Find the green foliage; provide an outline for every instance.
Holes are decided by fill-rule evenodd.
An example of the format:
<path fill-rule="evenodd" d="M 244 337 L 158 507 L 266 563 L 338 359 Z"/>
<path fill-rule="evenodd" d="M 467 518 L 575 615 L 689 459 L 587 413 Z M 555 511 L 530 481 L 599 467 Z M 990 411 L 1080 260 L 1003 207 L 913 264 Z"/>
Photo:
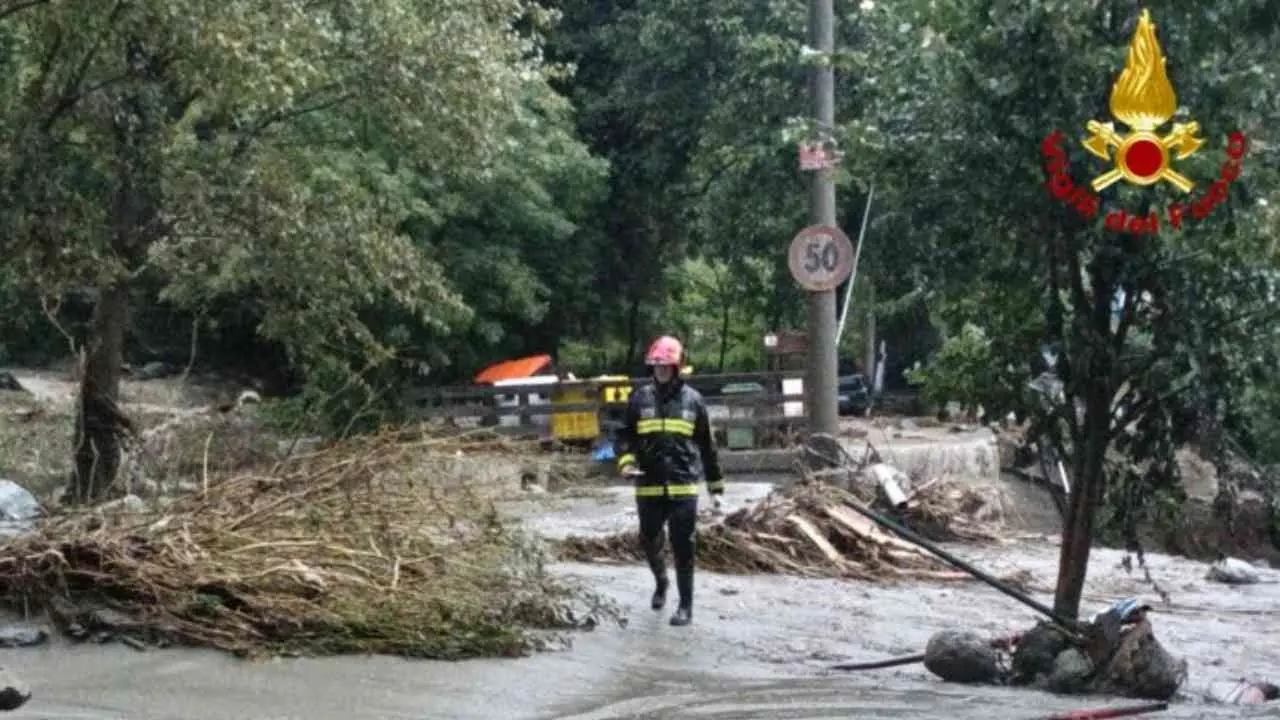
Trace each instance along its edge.
<path fill-rule="evenodd" d="M 652 334 L 680 333 L 698 369 L 756 369 L 764 332 L 804 325 L 804 301 L 785 268 L 785 243 L 806 220 L 806 175 L 796 168 L 796 143 L 821 134 L 806 120 L 805 73 L 817 61 L 837 68 L 842 224 L 855 235 L 869 185 L 877 194 L 842 354 L 862 361 L 866 307 L 873 304 L 892 357 L 927 361 L 913 379 L 932 398 L 1034 415 L 1024 385 L 1042 342 L 1055 344 L 1075 370 L 1066 394 L 1079 401 L 1105 364 L 1130 384 L 1123 402 L 1163 431 L 1192 409 L 1263 454 L 1275 447 L 1274 338 L 1266 279 L 1275 266 L 1276 208 L 1262 202 L 1278 185 L 1270 148 L 1259 142 L 1227 204 L 1204 226 L 1127 245 L 1095 227 L 1074 226 L 1045 193 L 1039 143 L 1054 128 L 1067 134 L 1078 182 L 1101 170 L 1074 145 L 1088 119 L 1106 120 L 1106 92 L 1122 64 L 1137 10 L 1117 2 L 862 3 L 840 8 L 835 56 L 823 59 L 805 46 L 805 7 L 781 2 L 645 0 L 618 5 L 562 0 L 551 10 L 523 0 L 413 4 L 398 0 L 331 4 L 238 2 L 192 9 L 157 0 L 121 5 L 80 1 L 38 4 L 0 21 L 0 249 L 9 261 L 0 275 L 0 299 L 20 309 L 1 319 L 4 352 L 47 354 L 67 345 L 39 308 L 76 289 L 127 276 L 135 289 L 132 347 L 159 354 L 187 348 L 187 327 L 198 326 L 203 358 L 241 362 L 247 340 L 277 349 L 312 385 L 307 405 L 358 414 L 370 392 L 388 414 L 409 384 L 462 382 L 483 364 L 520 354 L 549 351 L 579 375 L 630 370 Z M 1203 126 L 1208 145 L 1178 167 L 1198 180 L 1213 176 L 1227 131 L 1261 138 L 1275 112 L 1275 30 L 1252 2 L 1210 6 L 1180 0 L 1153 9 L 1181 106 Z M 1116 287 L 1141 300 L 1125 308 L 1122 334 L 1089 319 Z M 1115 187 L 1106 201 L 1130 207 L 1174 198 Z M 122 188 L 140 202 L 130 233 L 115 232 Z M 1067 448 L 1081 439 L 1065 415 L 1041 420 Z M 1112 442 L 1140 455 L 1165 452 L 1161 443 L 1131 441 L 1111 427 Z M 366 394 L 323 403 L 350 376 L 360 377 Z M 64 305 L 58 321 L 79 336 L 85 319 Z M 954 335 L 935 358 L 925 357 L 937 333 Z M 328 430 L 339 432 L 351 418 L 335 416 Z"/>
<path fill-rule="evenodd" d="M 932 405 L 942 406 L 949 402 L 957 402 L 966 407 L 975 407 L 991 395 L 993 382 L 997 377 L 994 371 L 999 361 L 991 342 L 980 327 L 967 323 L 956 336 L 947 339 L 940 350 L 931 358 L 926 366 L 908 371 L 907 378 L 912 385 L 921 386 L 923 399 Z"/>
<path fill-rule="evenodd" d="M 158 300 L 210 325 L 231 315 L 248 319 L 259 338 L 287 347 L 289 359 L 322 393 L 342 366 L 350 372 L 396 359 L 411 372 L 479 362 L 482 355 L 521 349 L 501 329 L 513 325 L 566 324 L 566 310 L 550 311 L 551 301 L 566 297 L 566 269 L 581 277 L 583 264 L 563 263 L 557 250 L 572 250 L 580 221 L 599 195 L 605 167 L 573 137 L 571 109 L 546 83 L 553 72 L 541 59 L 540 37 L 552 16 L 535 4 L 514 0 L 418 5 L 397 0 L 335 4 L 239 2 L 196 10 L 153 0 L 139 3 L 35 3 L 4 18 L 5 99 L 0 107 L 0 184 L 6 272 L 38 279 L 39 288 L 0 283 L 17 304 L 125 279 Z M 5 317 L 5 335 L 36 332 L 32 314 Z"/>
<path fill-rule="evenodd" d="M 731 265 L 721 261 L 690 258 L 668 271 L 666 280 L 669 293 L 662 317 L 667 326 L 683 339 L 689 360 L 699 372 L 719 371 L 738 372 L 759 370 L 762 362 L 763 338 L 767 331 L 764 319 L 764 306 L 755 290 L 767 282 L 769 266 L 754 258 L 741 259 Z"/>

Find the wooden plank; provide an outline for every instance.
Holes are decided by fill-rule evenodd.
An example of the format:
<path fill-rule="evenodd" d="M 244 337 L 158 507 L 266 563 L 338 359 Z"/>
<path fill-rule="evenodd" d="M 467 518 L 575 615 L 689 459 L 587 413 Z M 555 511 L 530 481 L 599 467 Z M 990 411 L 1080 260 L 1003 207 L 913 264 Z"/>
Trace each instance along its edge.
<path fill-rule="evenodd" d="M 916 556 L 924 556 L 929 557 L 925 551 L 914 545 L 889 534 L 872 521 L 844 506 L 832 505 L 826 507 L 825 511 L 828 516 L 854 533 L 872 542 Z"/>
<path fill-rule="evenodd" d="M 803 535 L 825 555 L 830 562 L 839 565 L 845 563 L 846 559 L 827 539 L 823 534 L 806 519 L 797 515 L 789 515 L 786 519 L 798 528 Z"/>

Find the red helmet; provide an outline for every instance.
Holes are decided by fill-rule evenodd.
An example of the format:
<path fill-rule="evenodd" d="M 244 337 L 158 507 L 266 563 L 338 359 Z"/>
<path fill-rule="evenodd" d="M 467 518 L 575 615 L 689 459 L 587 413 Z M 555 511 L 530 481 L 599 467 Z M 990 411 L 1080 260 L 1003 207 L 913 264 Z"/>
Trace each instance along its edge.
<path fill-rule="evenodd" d="M 680 367 L 683 357 L 683 347 L 679 340 L 670 336 L 661 336 L 653 342 L 646 353 L 645 362 L 648 366 L 665 365 Z"/>

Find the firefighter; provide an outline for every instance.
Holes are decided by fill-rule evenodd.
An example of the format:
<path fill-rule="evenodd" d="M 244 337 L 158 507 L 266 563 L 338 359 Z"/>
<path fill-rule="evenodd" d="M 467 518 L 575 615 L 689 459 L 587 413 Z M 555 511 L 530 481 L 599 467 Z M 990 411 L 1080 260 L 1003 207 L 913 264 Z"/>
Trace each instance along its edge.
<path fill-rule="evenodd" d="M 623 475 L 634 477 L 641 545 L 657 584 L 650 604 L 655 611 L 664 608 L 669 584 L 663 557 L 663 530 L 666 525 L 675 561 L 679 606 L 669 622 L 676 626 L 688 625 L 692 619 L 693 580 L 699 481 L 705 481 L 716 511 L 720 510 L 724 485 L 702 395 L 682 381 L 679 371 L 684 358 L 681 342 L 665 335 L 652 343 L 645 357 L 654 382 L 639 387 L 631 394 L 619 438 L 618 466 Z"/>

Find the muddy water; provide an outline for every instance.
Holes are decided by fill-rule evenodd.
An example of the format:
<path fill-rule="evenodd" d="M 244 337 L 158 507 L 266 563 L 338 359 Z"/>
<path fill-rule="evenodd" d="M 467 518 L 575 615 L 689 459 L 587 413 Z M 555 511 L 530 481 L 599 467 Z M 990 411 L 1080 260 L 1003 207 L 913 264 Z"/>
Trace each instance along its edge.
<path fill-rule="evenodd" d="M 1017 603 L 978 585 L 880 586 L 787 578 L 743 578 L 700 574 L 695 625 L 677 630 L 644 606 L 650 587 L 646 571 L 638 566 L 565 565 L 558 568 L 617 600 L 631 611 L 626 628 L 606 627 L 578 636 L 573 649 L 522 660 L 432 663 L 376 658 L 285 660 L 249 664 L 206 653 L 56 645 L 37 649 L 0 651 L 0 664 L 18 671 L 33 687 L 37 697 L 13 718 L 166 720 L 411 718 L 541 720 L 657 720 L 665 718 L 954 718 L 1036 718 L 1056 710 L 1107 705 L 1104 699 L 1060 698 L 1028 691 L 943 685 L 919 667 L 850 674 L 828 674 L 823 667 L 840 659 L 865 660 L 920 651 L 935 630 L 962 628 L 993 636 L 1027 628 L 1036 619 Z M 1172 558 L 1149 558 L 1154 576 L 1171 594 L 1172 606 L 1158 607 L 1153 620 L 1164 643 L 1191 663 L 1190 694 L 1211 681 L 1250 675 L 1280 679 L 1280 583 L 1231 588 L 1204 582 L 1202 565 Z M 549 532 L 608 531 L 630 523 L 625 494 L 563 501 L 539 529 Z M 1057 548 L 1046 539 L 1026 539 L 1007 547 L 955 550 L 997 572 L 1027 568 L 1046 589 L 1052 584 Z M 1099 610 L 1117 598 L 1135 595 L 1156 601 L 1148 586 L 1119 568 L 1119 553 L 1097 550 L 1087 593 L 1088 607 Z M 1189 700 L 1156 717 L 1185 718 L 1241 717 L 1240 708 L 1217 708 Z M 729 503 L 748 501 L 762 490 L 738 485 Z M 1264 710 L 1250 716 L 1280 716 Z"/>

